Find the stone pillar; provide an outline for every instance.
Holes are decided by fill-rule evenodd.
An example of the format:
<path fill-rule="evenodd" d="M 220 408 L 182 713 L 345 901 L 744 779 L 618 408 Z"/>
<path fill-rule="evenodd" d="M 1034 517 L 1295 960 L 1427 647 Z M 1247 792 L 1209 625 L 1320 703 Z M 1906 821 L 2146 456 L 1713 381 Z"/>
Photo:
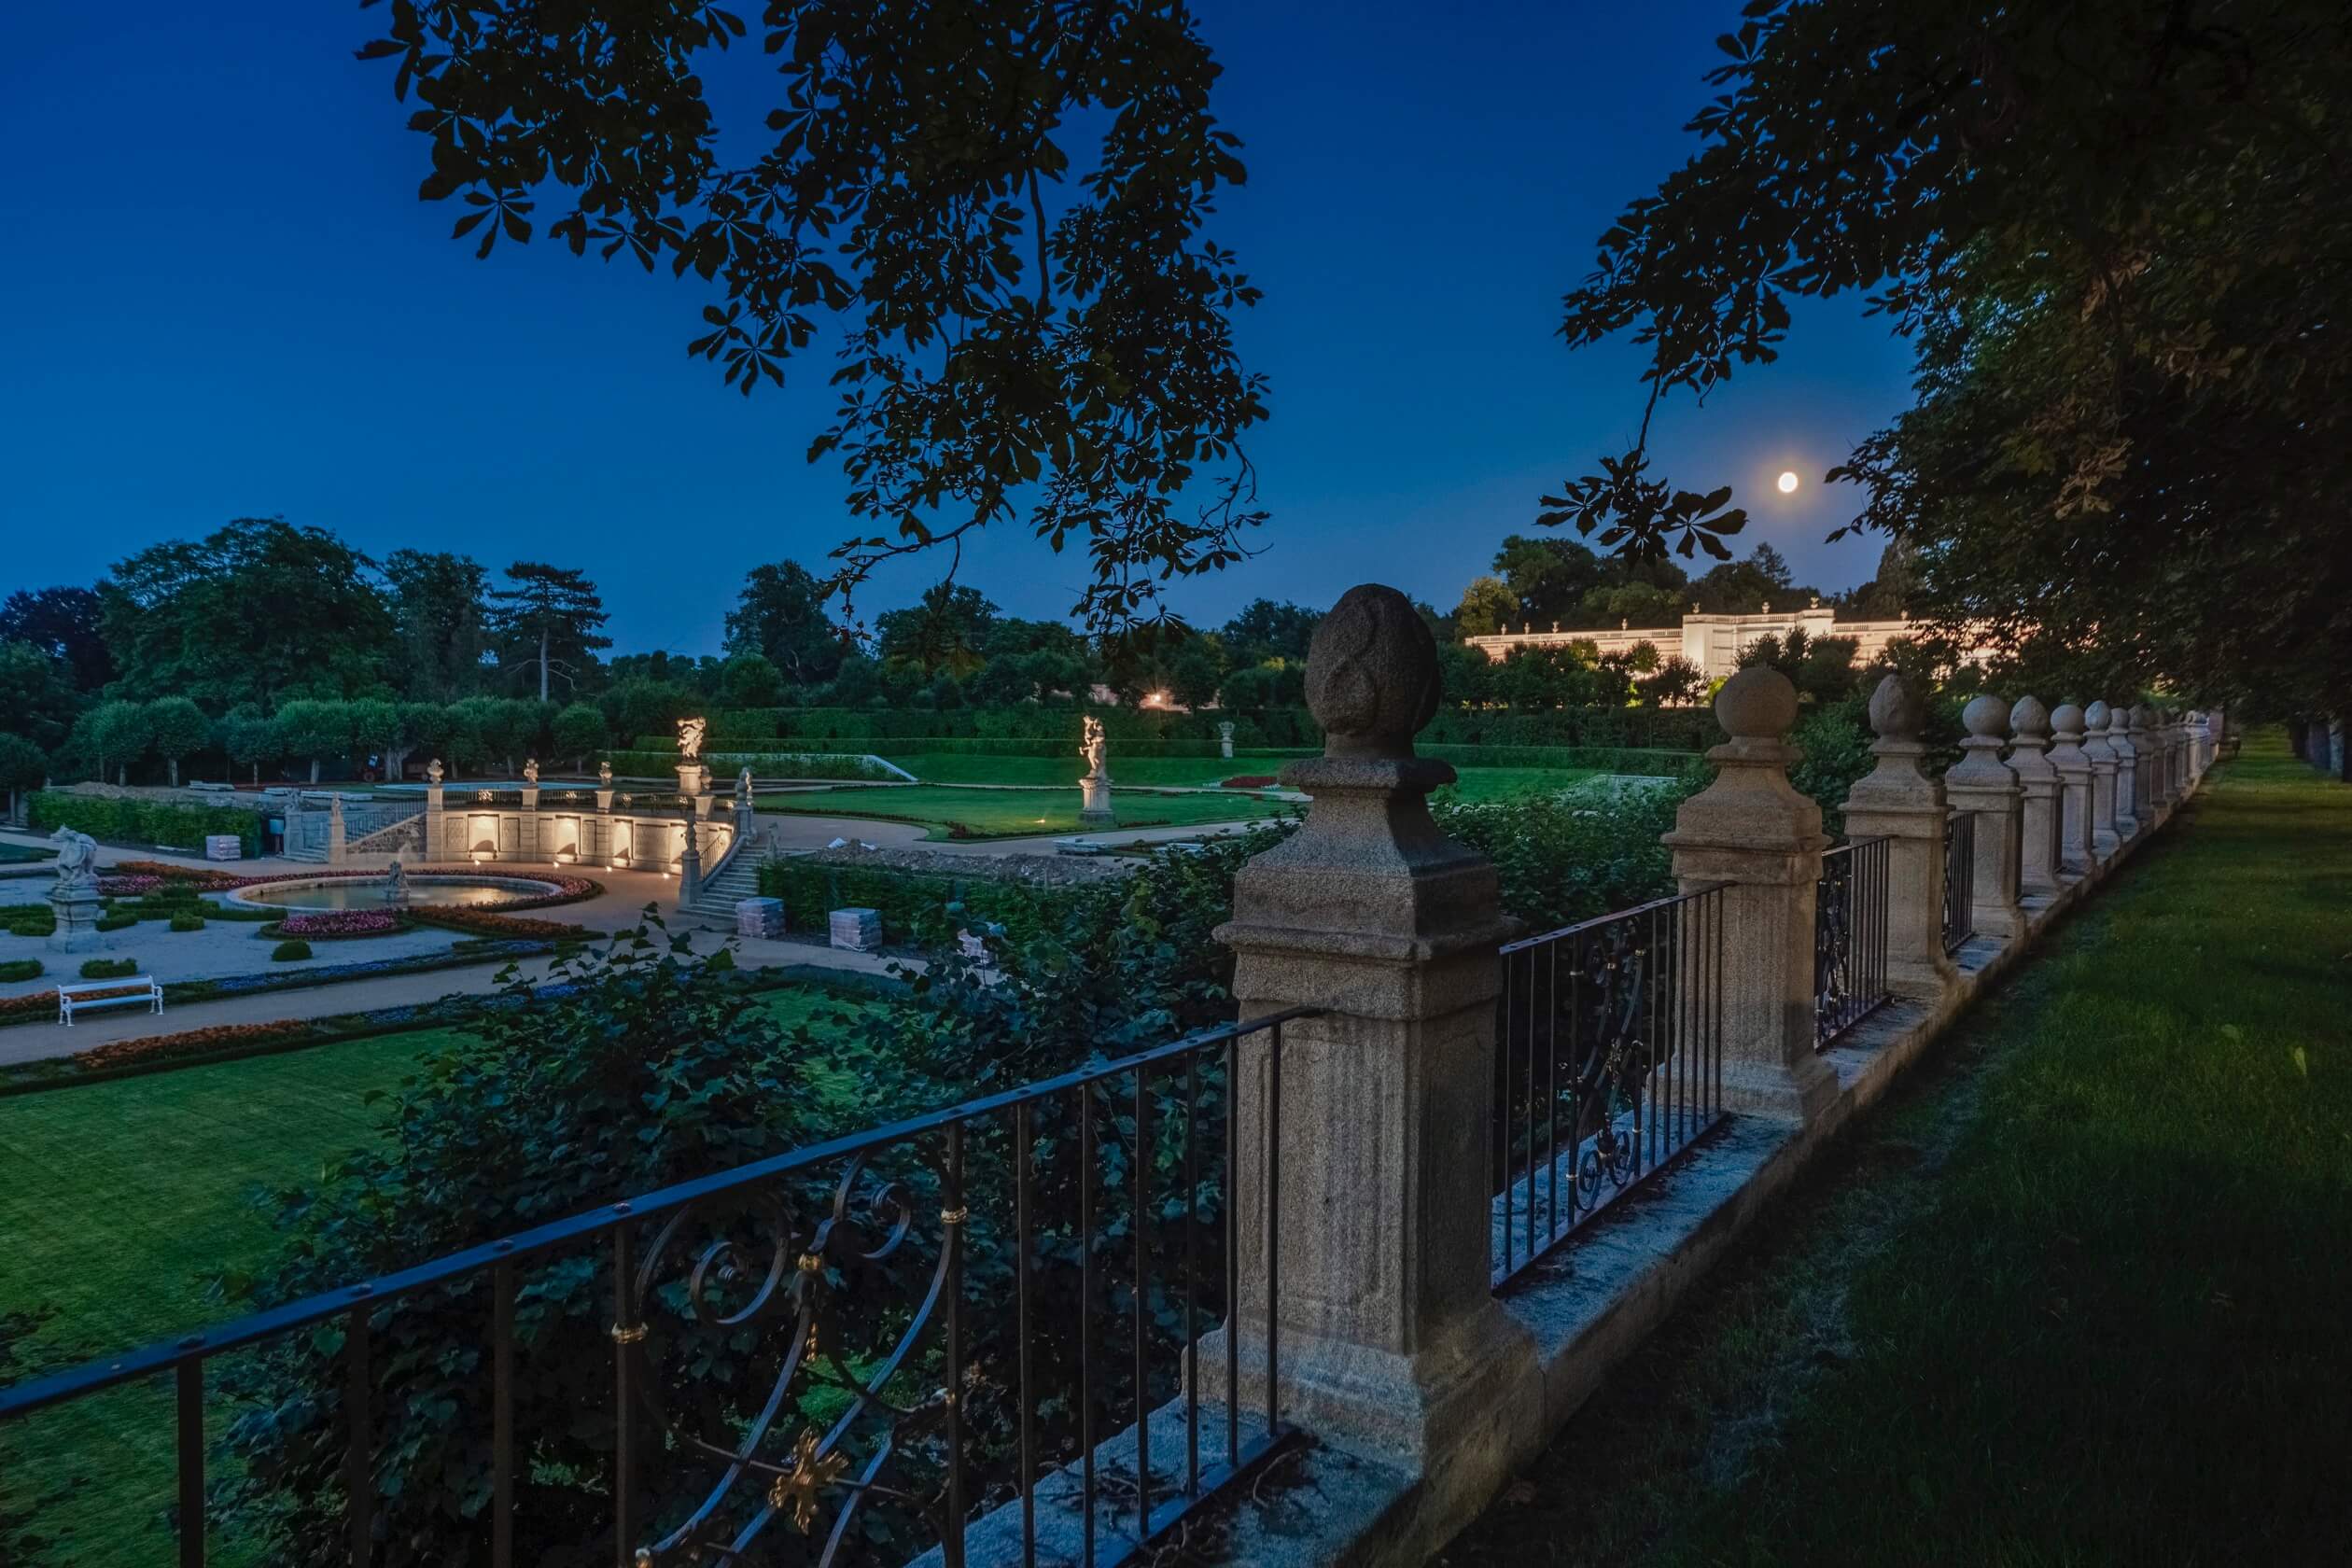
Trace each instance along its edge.
<path fill-rule="evenodd" d="M 1734 1111 L 1809 1124 L 1835 1099 L 1836 1078 L 1815 1052 L 1814 982 L 1817 887 L 1827 838 L 1818 805 L 1792 788 L 1786 771 L 1802 754 L 1783 738 L 1798 715 L 1794 685 L 1768 665 L 1736 671 L 1718 691 L 1714 711 L 1730 739 L 1707 753 L 1719 771 L 1711 787 L 1684 802 L 1664 842 L 1673 852 L 1673 871 L 1684 893 L 1725 882 L 1722 1015 L 1725 1104 Z"/>
<path fill-rule="evenodd" d="M 699 894 L 702 866 L 698 842 L 698 817 L 688 819 L 679 825 L 683 837 L 679 871 L 679 903 L 680 909 L 690 905 Z"/>
<path fill-rule="evenodd" d="M 1996 697 L 1987 693 L 1971 701 L 1963 711 L 1963 723 L 1968 733 L 1963 743 L 1964 757 L 1944 775 L 1945 792 L 1955 809 L 1974 814 L 1974 849 L 1972 921 L 1977 934 L 2006 940 L 2023 931 L 2023 912 L 2019 904 L 2022 795 L 2015 774 L 1999 760 L 2009 708 Z"/>
<path fill-rule="evenodd" d="M 2110 737 L 2114 721 L 2111 707 L 2103 700 L 2094 700 L 2085 710 L 2086 738 L 2083 749 L 2093 768 L 2092 831 L 2096 857 L 2102 866 L 2113 858 L 2120 847 L 2121 837 L 2116 825 L 2120 761 Z"/>
<path fill-rule="evenodd" d="M 2009 766 L 2021 789 L 2020 891 L 2023 896 L 2054 897 L 2060 889 L 2058 869 L 2062 859 L 2060 778 L 2048 754 L 2051 720 L 2047 709 L 2039 700 L 2029 694 L 2018 700 L 2008 716 L 2012 732 Z"/>
<path fill-rule="evenodd" d="M 2140 832 L 2156 826 L 2154 789 L 2155 742 L 2152 708 L 2146 705 L 2134 705 L 2127 710 L 2129 740 L 2135 759 L 2133 795 L 2133 816 Z"/>
<path fill-rule="evenodd" d="M 527 863 L 537 863 L 544 859 L 540 852 L 540 840 L 539 808 L 539 789 L 536 782 L 525 782 L 521 791 L 521 810 L 519 816 L 517 859 Z"/>
<path fill-rule="evenodd" d="M 2189 714 L 2176 712 L 2172 728 L 2174 766 L 2173 784 L 2176 799 L 2184 798 L 2193 791 L 2196 774 L 2193 739 Z"/>
<path fill-rule="evenodd" d="M 1221 749 L 1221 759 L 1230 761 L 1234 756 L 1234 740 L 1236 726 L 1233 721 L 1220 721 L 1217 727 Z"/>
<path fill-rule="evenodd" d="M 1440 694 L 1435 643 L 1405 595 L 1368 584 L 1344 595 L 1311 639 L 1307 700 L 1327 734 L 1324 757 L 1289 763 L 1281 777 L 1314 797 L 1303 827 L 1239 872 L 1232 919 L 1215 933 L 1239 955 L 1234 988 L 1242 1020 L 1305 1004 L 1328 1010 L 1282 1027 L 1280 1128 L 1270 1124 L 1273 1042 L 1262 1033 L 1240 1043 L 1233 1137 L 1239 1162 L 1232 1212 L 1244 1229 L 1236 1315 L 1200 1357 L 1204 1369 L 1221 1360 L 1229 1333 L 1262 1395 L 1269 1293 L 1259 1218 L 1267 1211 L 1269 1152 L 1280 1163 L 1279 1400 L 1283 1416 L 1345 1449 L 1372 1452 L 1419 1472 L 1439 1512 L 1470 1506 L 1447 1493 L 1446 1465 L 1463 1453 L 1532 1440 L 1533 1348 L 1497 1305 L 1490 1288 L 1490 1115 L 1500 965 L 1495 948 L 1518 928 L 1502 915 L 1492 863 L 1438 832 L 1425 805 L 1429 790 L 1454 778 L 1450 765 L 1415 756 L 1411 738 L 1432 718 Z"/>
<path fill-rule="evenodd" d="M 2095 870 L 2099 860 L 2093 833 L 2093 772 L 2090 759 L 2083 749 L 2085 716 L 2081 706 L 2069 702 L 2061 705 L 2051 715 L 2054 737 L 2048 758 L 2058 778 L 2060 793 L 2060 841 L 2058 869 L 2061 878 L 2086 875 Z"/>
<path fill-rule="evenodd" d="M 1926 775 L 1921 762 L 1928 749 L 1917 738 L 1926 711 L 1924 699 L 1891 673 L 1879 685 L 1869 704 L 1870 720 L 1879 738 L 1872 749 L 1879 761 L 1874 772 L 1853 784 L 1844 807 L 1847 831 L 1855 839 L 1883 835 L 1889 839 L 1887 879 L 1887 955 L 1889 985 L 1898 995 L 1935 1001 L 1957 975 L 1943 945 L 1942 916 L 1945 894 L 1944 833 L 1948 809 L 1942 782 Z"/>
<path fill-rule="evenodd" d="M 2143 819 L 2138 809 L 2142 766 L 2133 734 L 2130 705 L 2109 705 L 2109 721 L 2106 736 L 2117 759 L 2114 802 L 2114 828 L 2119 843 L 2135 838 L 2141 830 Z"/>
<path fill-rule="evenodd" d="M 327 862 L 330 866 L 343 866 L 346 857 L 346 826 L 343 802 L 340 792 L 329 796 Z"/>
<path fill-rule="evenodd" d="M 441 856 L 445 843 L 445 811 L 444 786 L 437 779 L 427 783 L 425 822 L 426 841 L 422 858 L 426 863 L 432 863 Z"/>

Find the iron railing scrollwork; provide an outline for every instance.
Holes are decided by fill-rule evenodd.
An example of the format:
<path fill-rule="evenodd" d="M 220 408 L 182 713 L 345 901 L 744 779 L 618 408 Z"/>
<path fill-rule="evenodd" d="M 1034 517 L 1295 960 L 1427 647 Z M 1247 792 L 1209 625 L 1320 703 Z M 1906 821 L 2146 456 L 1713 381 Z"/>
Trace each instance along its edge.
<path fill-rule="evenodd" d="M 1497 1209 L 1490 1270 L 1498 1287 L 1526 1270 L 1611 1200 L 1686 1149 L 1721 1117 L 1724 895 L 1718 884 L 1505 945 L 1491 1149 Z"/>
<path fill-rule="evenodd" d="M 403 1418 L 402 1312 L 480 1306 L 489 1377 L 478 1418 L 494 1473 L 481 1533 L 494 1568 L 517 1561 L 518 1483 L 533 1484 L 531 1435 L 519 1431 L 517 1302 L 589 1265 L 611 1302 L 612 1437 L 606 1473 L 565 1477 L 610 1519 L 597 1529 L 631 1563 L 724 1565 L 772 1560 L 791 1534 L 791 1561 L 821 1565 L 881 1561 L 865 1513 L 895 1510 L 883 1537 L 962 1563 L 968 1525 L 992 1512 L 990 1561 L 1049 1561 L 1106 1565 L 1129 1559 L 1283 1446 L 1275 1330 L 1282 1026 L 1319 1013 L 1303 1007 L 1202 1033 L 1026 1086 L 665 1188 L 192 1335 L 0 1389 L 0 1430 L 47 1409 L 167 1375 L 176 1381 L 178 1561 L 205 1561 L 207 1362 L 250 1347 L 289 1354 L 340 1328 L 334 1377 L 342 1391 L 345 1525 L 355 1564 L 376 1560 L 379 1465 Z M 1249 1360 L 1264 1409 L 1240 1410 L 1242 1333 L 1223 1334 L 1224 1368 L 1203 1367 L 1208 1330 L 1227 1327 L 1246 1230 L 1268 1274 L 1267 1318 Z M 1264 1211 L 1237 1218 L 1233 1089 L 1247 1081 L 1264 1093 Z M 965 1310 L 973 1280 L 1005 1295 L 1003 1313 Z M 1098 1474 L 1097 1448 L 1130 1429 L 1115 1475 Z M 1154 1413 L 1168 1433 L 1176 1452 L 1154 1448 Z"/>
<path fill-rule="evenodd" d="M 1945 875 L 1942 917 L 1942 939 L 1945 952 L 1954 953 L 1973 936 L 1973 890 L 1975 858 L 1975 813 L 1955 811 L 1947 816 L 1944 841 Z"/>
<path fill-rule="evenodd" d="M 1890 839 L 1882 836 L 1839 845 L 1824 853 L 1816 894 L 1814 945 L 1814 1013 L 1816 1050 L 1828 1046 L 1889 999 L 1887 927 Z"/>

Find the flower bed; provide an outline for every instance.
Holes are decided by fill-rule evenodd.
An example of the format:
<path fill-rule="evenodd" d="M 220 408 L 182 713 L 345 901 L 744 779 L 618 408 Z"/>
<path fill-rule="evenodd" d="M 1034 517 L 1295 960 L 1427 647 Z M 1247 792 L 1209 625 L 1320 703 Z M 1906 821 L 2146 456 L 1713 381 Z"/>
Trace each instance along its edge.
<path fill-rule="evenodd" d="M 395 934 L 410 929 L 413 923 L 399 911 L 385 909 L 381 910 L 327 910 L 290 915 L 259 928 L 257 934 L 269 938 L 344 939 Z"/>
<path fill-rule="evenodd" d="M 523 917 L 501 912 L 507 907 L 451 906 L 416 912 L 421 921 L 446 929 L 504 938 L 575 941 L 595 939 L 603 934 L 588 928 L 563 922 Z"/>
<path fill-rule="evenodd" d="M 121 1067 L 136 1062 L 261 1045 L 298 1039 L 315 1031 L 309 1020 L 280 1020 L 275 1022 L 216 1026 L 171 1034 L 114 1042 L 79 1054 L 76 1059 L 81 1071 L 94 1071 Z"/>

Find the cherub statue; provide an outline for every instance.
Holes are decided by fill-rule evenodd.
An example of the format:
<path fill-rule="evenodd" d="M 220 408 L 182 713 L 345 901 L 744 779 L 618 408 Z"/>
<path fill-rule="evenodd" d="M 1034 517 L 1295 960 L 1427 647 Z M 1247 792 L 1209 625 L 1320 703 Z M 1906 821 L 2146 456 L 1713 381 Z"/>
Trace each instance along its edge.
<path fill-rule="evenodd" d="M 609 759 L 600 762 L 598 777 L 600 787 L 609 788 L 612 787 L 614 777 Z"/>
<path fill-rule="evenodd" d="M 1099 720 L 1088 715 L 1083 721 L 1083 735 L 1081 754 L 1087 763 L 1090 775 L 1099 777 L 1105 772 L 1105 743 L 1102 724 Z"/>
<path fill-rule="evenodd" d="M 444 776 L 443 763 L 437 755 L 429 761 L 426 772 L 427 782 L 437 786 L 443 782 Z"/>
<path fill-rule="evenodd" d="M 699 758 L 702 745 L 707 727 L 706 720 L 700 717 L 678 720 L 679 736 L 679 749 L 682 760 L 691 762 Z"/>
<path fill-rule="evenodd" d="M 747 807 L 751 804 L 752 791 L 752 771 L 747 764 L 741 771 L 736 781 L 735 795 L 735 803 L 738 807 Z"/>
<path fill-rule="evenodd" d="M 522 771 L 524 781 L 530 786 L 536 787 L 539 781 L 539 768 L 536 757 L 531 757 L 526 760 Z"/>

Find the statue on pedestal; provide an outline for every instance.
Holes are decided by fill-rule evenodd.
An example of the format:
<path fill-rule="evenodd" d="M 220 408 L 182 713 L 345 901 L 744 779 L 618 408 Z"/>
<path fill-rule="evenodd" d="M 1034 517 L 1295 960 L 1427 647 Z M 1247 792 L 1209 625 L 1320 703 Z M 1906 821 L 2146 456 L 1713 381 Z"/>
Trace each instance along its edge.
<path fill-rule="evenodd" d="M 749 809 L 752 800 L 752 771 L 747 764 L 741 771 L 736 781 L 735 792 L 735 802 L 738 810 Z"/>
<path fill-rule="evenodd" d="M 539 783 L 539 766 L 535 757 L 527 758 L 522 771 L 523 779 L 525 784 L 535 787 Z"/>
<path fill-rule="evenodd" d="M 388 865 L 383 901 L 386 905 L 404 906 L 410 902 L 409 885 L 404 866 L 399 858 L 395 857 Z"/>
<path fill-rule="evenodd" d="M 1093 826 L 1116 825 L 1110 796 L 1112 780 L 1107 771 L 1107 749 L 1101 721 L 1093 716 L 1086 716 L 1083 721 L 1083 736 L 1080 753 L 1088 764 L 1088 772 L 1080 781 L 1082 790 L 1081 824 Z"/>
<path fill-rule="evenodd" d="M 612 786 L 614 777 L 612 768 L 609 760 L 604 760 L 599 766 L 598 780 L 601 787 L 609 789 Z"/>
<path fill-rule="evenodd" d="M 679 755 L 682 760 L 690 762 L 698 760 L 707 727 L 707 722 L 703 718 L 696 717 L 678 720 Z"/>
<path fill-rule="evenodd" d="M 96 874 L 96 844 L 92 838 L 68 827 L 59 827 L 49 841 L 57 847 L 56 880 L 48 896 L 55 919 L 55 929 L 47 945 L 51 950 L 69 951 L 96 946 L 99 934 L 94 926 L 103 910 Z"/>
<path fill-rule="evenodd" d="M 430 760 L 426 770 L 427 782 L 433 786 L 441 786 L 444 780 L 444 770 L 442 761 L 437 756 Z"/>

